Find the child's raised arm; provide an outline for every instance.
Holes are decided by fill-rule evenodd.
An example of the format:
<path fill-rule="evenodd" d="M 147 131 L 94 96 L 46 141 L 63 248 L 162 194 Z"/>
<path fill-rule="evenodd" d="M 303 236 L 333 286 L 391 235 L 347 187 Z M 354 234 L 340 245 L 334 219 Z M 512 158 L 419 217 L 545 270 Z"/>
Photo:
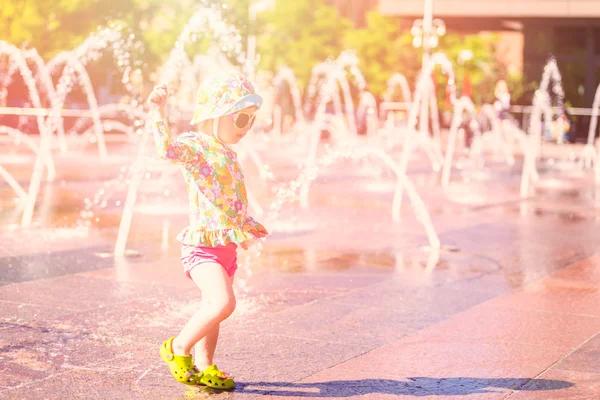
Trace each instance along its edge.
<path fill-rule="evenodd" d="M 168 97 L 168 89 L 166 85 L 159 85 L 154 88 L 148 98 L 148 102 L 153 112 L 158 115 L 154 116 L 153 126 L 154 140 L 160 158 L 169 161 L 185 163 L 190 162 L 196 159 L 196 151 L 189 144 L 182 141 L 175 140 L 172 136 L 165 117 L 165 109 Z"/>

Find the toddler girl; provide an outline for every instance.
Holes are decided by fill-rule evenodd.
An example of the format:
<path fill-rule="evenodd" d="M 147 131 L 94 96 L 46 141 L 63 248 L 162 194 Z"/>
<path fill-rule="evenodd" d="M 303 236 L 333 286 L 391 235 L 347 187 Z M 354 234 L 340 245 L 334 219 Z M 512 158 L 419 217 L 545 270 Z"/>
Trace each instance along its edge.
<path fill-rule="evenodd" d="M 160 346 L 160 355 L 177 381 L 190 385 L 204 385 L 219 389 L 231 389 L 235 386 L 232 377 L 220 370 L 212 362 L 218 338 L 220 323 L 230 316 L 235 308 L 236 303 L 232 285 L 236 267 L 236 253 L 238 245 L 246 250 L 250 241 L 267 236 L 266 229 L 247 215 L 247 199 L 244 178 L 235 153 L 230 146 L 239 142 L 246 134 L 254 122 L 256 112 L 262 104 L 262 98 L 256 94 L 252 85 L 243 75 L 234 70 L 206 77 L 198 89 L 196 99 L 196 108 L 191 124 L 199 126 L 197 132 L 187 132 L 176 138 L 172 137 L 165 119 L 165 108 L 168 96 L 167 85 L 156 86 L 150 95 L 148 101 L 156 117 L 154 123 L 154 138 L 159 155 L 164 159 L 179 164 L 183 170 L 189 195 L 190 210 L 189 214 L 190 224 L 176 237 L 181 244 L 182 261 L 186 275 L 194 281 L 202 292 L 201 307 L 186 324 L 178 335 L 167 340 Z M 191 350 L 195 345 L 195 360 L 192 362 Z"/>

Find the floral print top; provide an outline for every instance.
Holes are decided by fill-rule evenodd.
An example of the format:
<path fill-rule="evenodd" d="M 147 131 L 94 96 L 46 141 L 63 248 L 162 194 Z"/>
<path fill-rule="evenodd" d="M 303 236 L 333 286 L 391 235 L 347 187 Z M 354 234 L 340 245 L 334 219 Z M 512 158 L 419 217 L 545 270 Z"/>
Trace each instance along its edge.
<path fill-rule="evenodd" d="M 235 243 L 244 246 L 246 242 L 267 236 L 267 230 L 247 214 L 248 204 L 244 178 L 235 152 L 214 136 L 201 133 L 187 132 L 174 139 L 165 120 L 158 120 L 153 123 L 155 142 L 160 158 L 180 164 L 184 173 L 189 196 L 190 211 L 189 216 L 189 225 L 177 236 L 177 240 L 185 245 L 214 247 Z"/>

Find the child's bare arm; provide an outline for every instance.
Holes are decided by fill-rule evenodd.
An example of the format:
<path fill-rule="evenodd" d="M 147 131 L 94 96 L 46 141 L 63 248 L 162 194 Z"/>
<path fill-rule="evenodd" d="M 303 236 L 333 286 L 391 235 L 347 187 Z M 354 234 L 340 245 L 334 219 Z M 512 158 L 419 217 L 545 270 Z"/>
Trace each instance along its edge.
<path fill-rule="evenodd" d="M 195 152 L 193 148 L 185 143 L 175 140 L 172 136 L 166 120 L 166 114 L 165 110 L 168 97 L 168 89 L 166 85 L 160 85 L 155 87 L 148 99 L 148 103 L 153 111 L 157 116 L 153 122 L 153 131 L 155 144 L 159 155 L 161 159 L 177 162 L 189 162 L 195 159 Z"/>
<path fill-rule="evenodd" d="M 161 118 L 165 118 L 165 110 L 169 94 L 167 85 L 164 84 L 156 86 L 150 94 L 147 101 L 152 111 L 160 115 Z"/>

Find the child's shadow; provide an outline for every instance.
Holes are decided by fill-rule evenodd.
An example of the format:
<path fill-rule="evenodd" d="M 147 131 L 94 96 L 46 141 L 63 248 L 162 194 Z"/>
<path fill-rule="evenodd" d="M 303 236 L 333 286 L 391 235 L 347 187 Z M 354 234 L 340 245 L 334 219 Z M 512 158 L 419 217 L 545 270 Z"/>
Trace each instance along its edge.
<path fill-rule="evenodd" d="M 501 391 L 493 389 L 515 389 L 531 391 L 546 390 L 556 390 L 572 387 L 573 383 L 567 381 L 523 378 L 477 378 L 461 377 L 447 378 L 409 377 L 404 380 L 374 379 L 335 381 L 307 383 L 273 382 L 241 382 L 237 385 L 236 392 L 263 394 L 271 394 L 281 396 L 312 397 L 347 397 L 360 395 L 375 394 L 411 395 L 416 397 L 436 395 L 457 396 L 482 393 L 491 393 Z"/>

